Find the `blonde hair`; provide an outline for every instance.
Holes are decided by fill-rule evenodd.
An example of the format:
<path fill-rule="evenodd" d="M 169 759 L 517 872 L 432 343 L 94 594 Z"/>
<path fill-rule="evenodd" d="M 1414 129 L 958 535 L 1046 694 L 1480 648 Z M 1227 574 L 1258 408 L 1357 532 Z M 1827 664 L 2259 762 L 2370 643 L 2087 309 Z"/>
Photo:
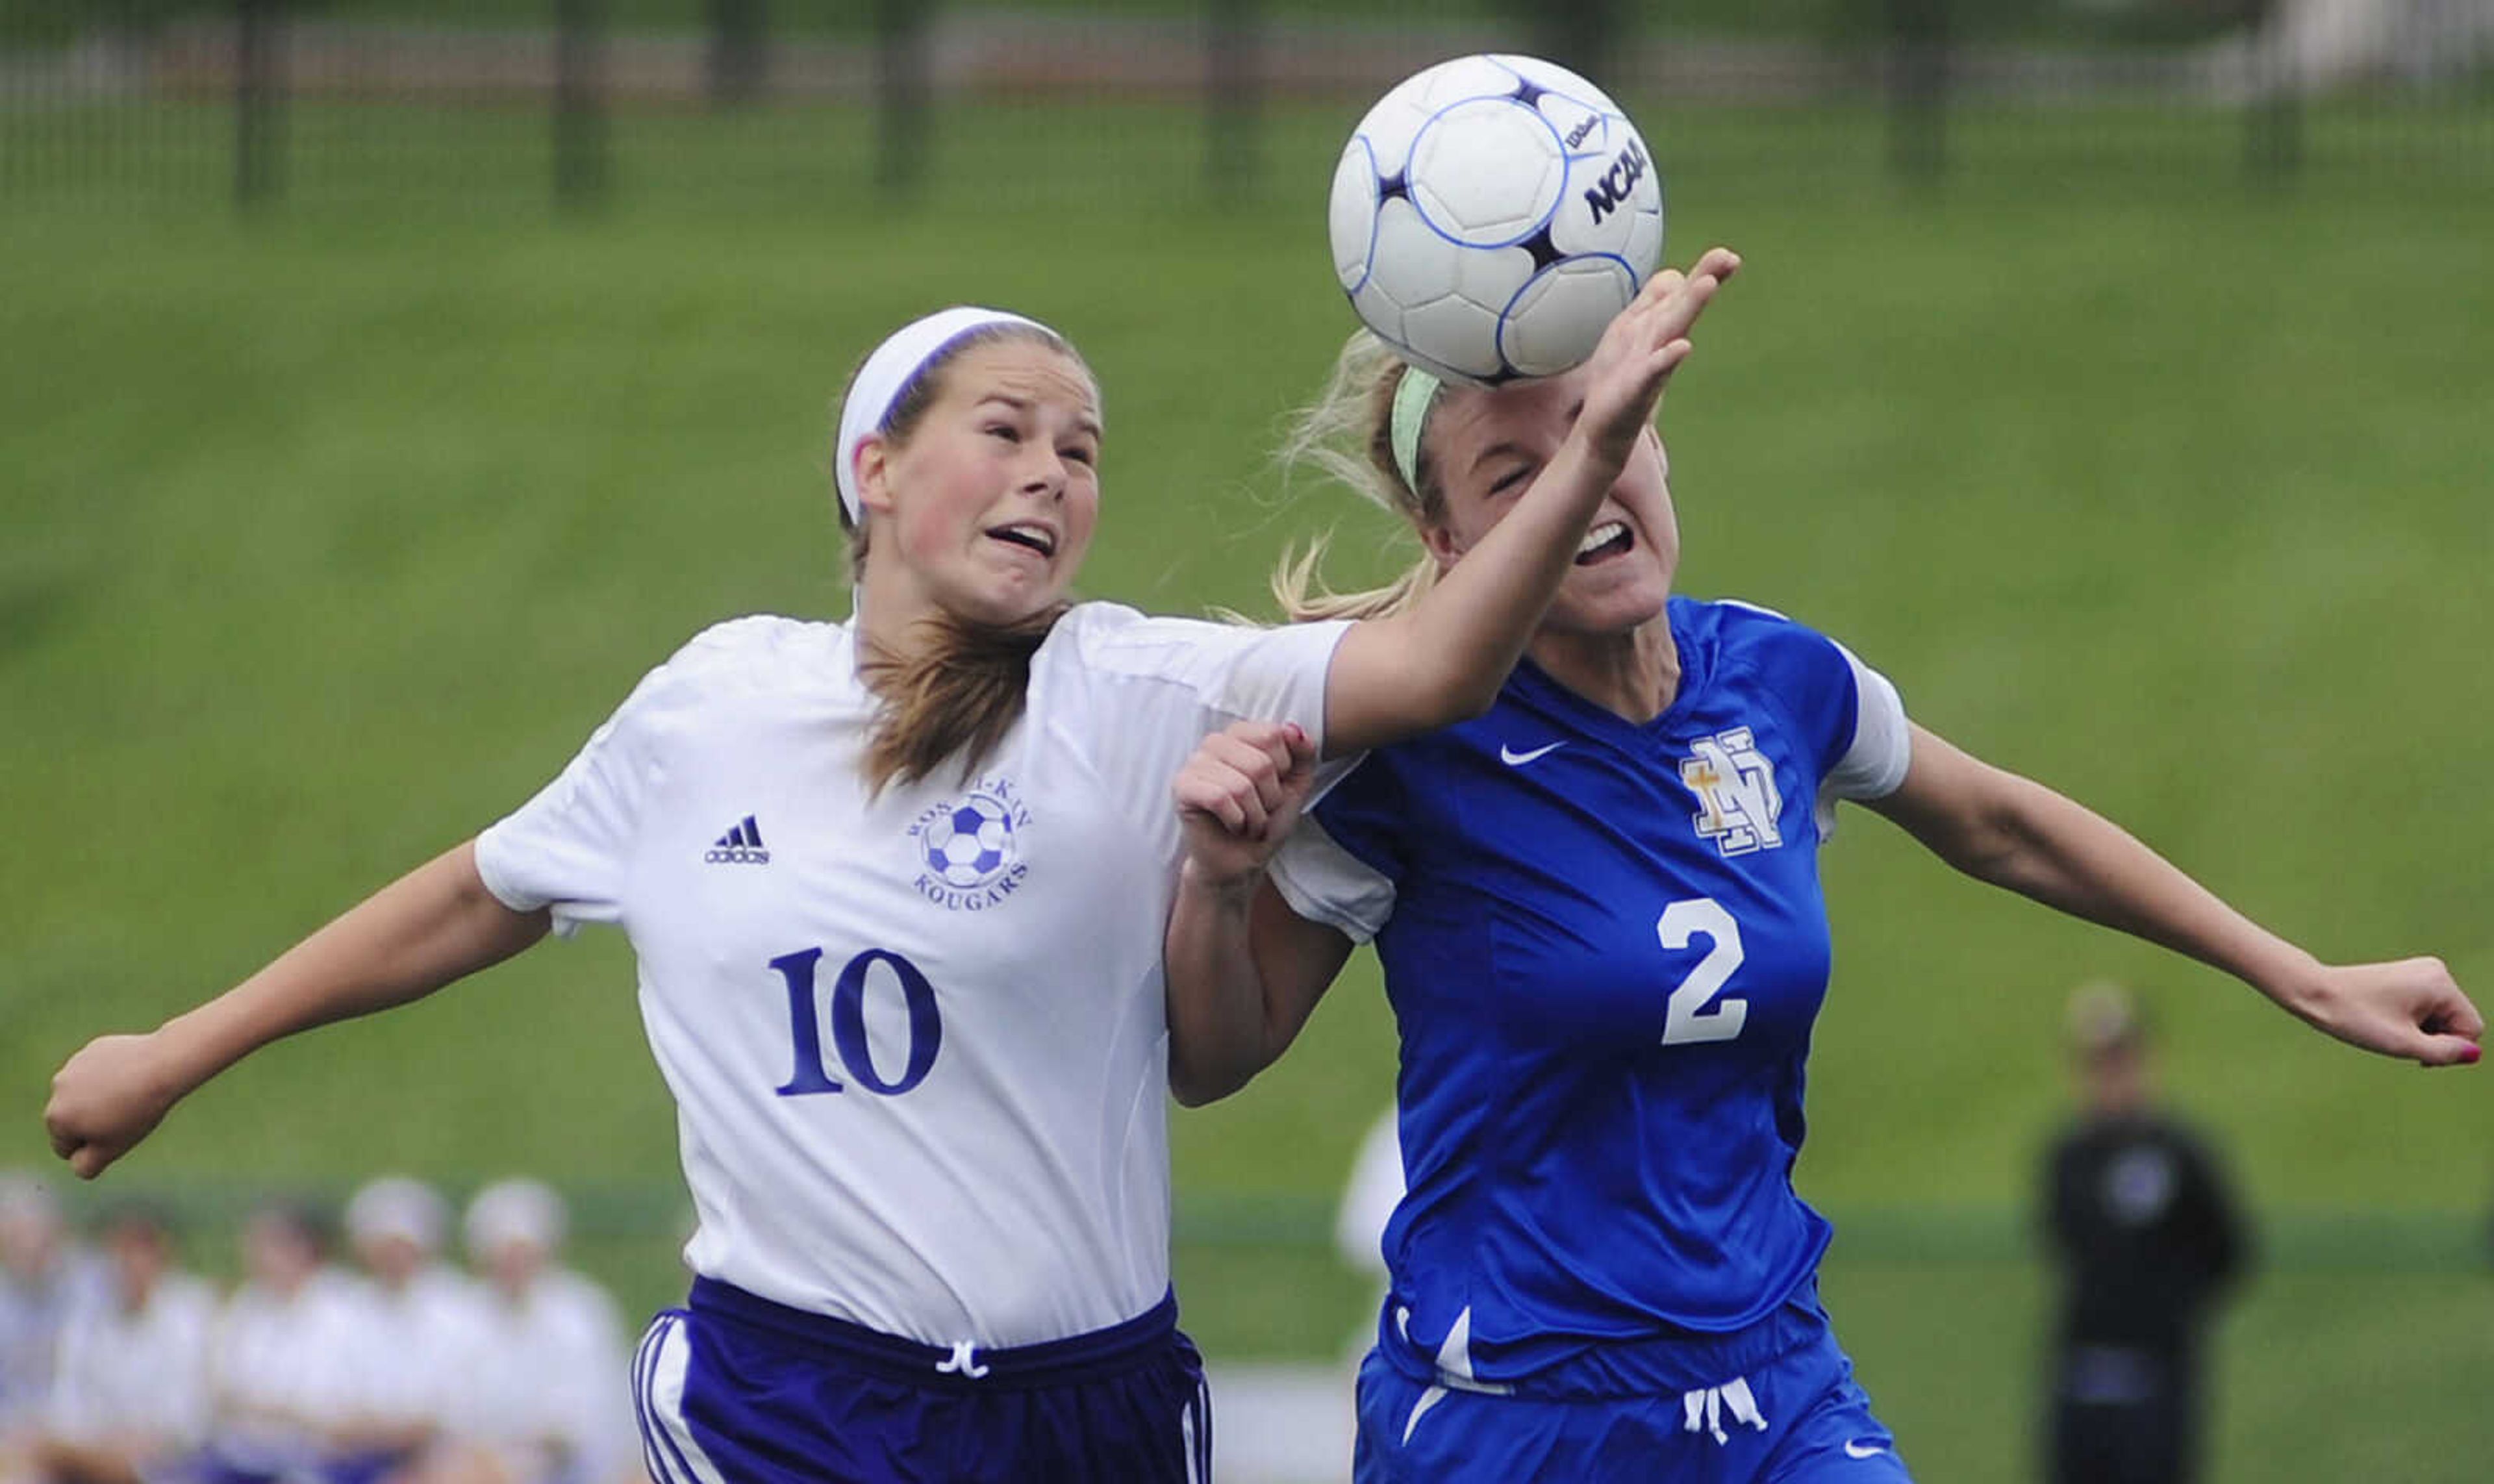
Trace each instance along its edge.
<path fill-rule="evenodd" d="M 1062 601 L 1028 620 L 1010 625 L 981 624 L 945 613 L 922 621 L 928 642 L 909 660 L 865 659 L 860 668 L 881 699 L 864 765 L 868 791 L 879 794 L 889 783 L 913 784 L 957 762 L 964 778 L 975 772 L 1019 718 L 1025 705 L 1030 660 L 1070 604 Z M 945 388 L 945 371 L 963 353 L 986 345 L 1016 341 L 1037 344 L 1070 360 L 1097 384 L 1086 363 L 1069 341 L 1041 326 L 1004 322 L 973 329 L 939 349 L 904 384 L 877 432 L 891 445 L 905 445 Z M 849 540 L 852 588 L 862 589 L 869 544 L 867 527 L 854 523 L 836 500 L 841 527 Z"/>
<path fill-rule="evenodd" d="M 1293 416 L 1278 457 L 1287 478 L 1302 465 L 1312 465 L 1376 505 L 1404 517 L 1417 532 L 1444 524 L 1444 491 L 1423 437 L 1414 471 L 1417 488 L 1406 482 L 1395 464 L 1391 431 L 1393 404 L 1408 366 L 1389 347 L 1364 329 L 1348 339 L 1318 400 Z M 1320 535 L 1299 552 L 1286 551 L 1269 583 L 1273 594 L 1289 621 L 1386 617 L 1406 610 L 1438 582 L 1440 564 L 1424 550 L 1399 579 L 1379 588 L 1339 593 L 1324 585 L 1319 571 L 1330 538 Z"/>

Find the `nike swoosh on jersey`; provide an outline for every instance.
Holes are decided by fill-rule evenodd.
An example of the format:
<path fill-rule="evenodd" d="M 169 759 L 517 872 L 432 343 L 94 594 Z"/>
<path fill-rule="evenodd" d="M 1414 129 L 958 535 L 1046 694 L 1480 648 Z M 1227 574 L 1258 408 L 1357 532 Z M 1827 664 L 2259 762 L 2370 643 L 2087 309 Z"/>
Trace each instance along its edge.
<path fill-rule="evenodd" d="M 1501 761 L 1511 767 L 1519 767 L 1530 763 L 1565 745 L 1566 742 L 1562 740 L 1529 751 L 1517 752 L 1503 744 L 1500 750 Z"/>
<path fill-rule="evenodd" d="M 1865 1445 L 1848 1439 L 1843 1445 L 1843 1449 L 1848 1459 L 1861 1460 L 1872 1458 L 1887 1452 L 1887 1447 L 1879 1445 Z"/>

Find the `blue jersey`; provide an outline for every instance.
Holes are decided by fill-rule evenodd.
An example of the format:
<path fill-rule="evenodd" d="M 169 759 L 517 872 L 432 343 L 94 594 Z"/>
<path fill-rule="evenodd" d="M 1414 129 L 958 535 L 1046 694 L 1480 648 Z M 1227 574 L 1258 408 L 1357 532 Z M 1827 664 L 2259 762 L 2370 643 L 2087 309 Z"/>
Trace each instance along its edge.
<path fill-rule="evenodd" d="M 1401 1338 L 1458 1377 L 1494 1384 L 1603 1345 L 1732 1333 L 1765 1320 L 1810 1277 L 1831 1229 L 1794 1192 L 1789 1175 L 1804 1138 L 1804 1064 L 1832 962 L 1816 856 L 1834 797 L 1875 798 L 1899 786 L 1908 762 L 1907 726 L 1892 686 L 1829 639 L 1764 609 L 1674 598 L 1668 612 L 1683 672 L 1674 702 L 1651 723 L 1630 723 L 1522 664 L 1485 717 L 1372 753 L 1322 801 L 1275 863 L 1275 883 L 1300 914 L 1374 940 L 1401 1033 L 1399 1105 L 1408 1188 L 1384 1238 Z"/>

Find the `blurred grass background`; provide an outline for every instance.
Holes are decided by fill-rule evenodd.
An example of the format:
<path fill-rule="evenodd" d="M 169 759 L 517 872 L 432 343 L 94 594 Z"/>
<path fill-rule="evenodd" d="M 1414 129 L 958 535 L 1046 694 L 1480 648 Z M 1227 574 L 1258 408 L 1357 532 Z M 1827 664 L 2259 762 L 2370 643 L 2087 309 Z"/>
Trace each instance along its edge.
<path fill-rule="evenodd" d="M 1066 327 L 1103 377 L 1110 425 L 1103 529 L 1083 588 L 1151 609 L 1261 608 L 1262 575 L 1285 539 L 1335 527 L 1341 581 L 1399 565 L 1391 531 L 1333 490 L 1279 490 L 1266 457 L 1280 413 L 1313 391 L 1351 318 L 1328 282 L 1316 203 L 1348 112 L 1277 108 L 1259 198 L 1218 207 L 1200 186 L 1183 110 L 1049 105 L 949 117 L 929 190 L 905 211 L 873 202 L 851 114 L 780 108 L 738 122 L 636 118 L 616 205 L 588 221 L 549 214 L 535 117 L 443 114 L 486 144 L 433 193 L 400 175 L 303 178 L 285 214 L 239 221 L 172 197 L 0 214 L 0 1166 L 45 1160 L 37 1118 L 49 1070 L 91 1033 L 144 1026 L 226 985 L 365 891 L 477 830 L 551 775 L 647 666 L 723 615 L 845 612 L 826 479 L 829 408 L 855 358 L 906 315 L 962 298 L 1013 305 Z M 1691 592 L 1767 602 L 1836 634 L 1896 679 L 1925 725 L 2092 803 L 2326 957 L 2442 953 L 2484 1002 L 2494 970 L 2482 855 L 2488 594 L 2493 198 L 2346 170 L 2278 192 L 2190 170 L 1996 171 L 1935 193 L 1901 191 L 1832 153 L 1825 176 L 1749 170 L 1793 124 L 1636 107 L 1669 171 L 1672 258 L 1727 240 L 1749 257 L 1665 411 Z M 2327 1045 L 2216 976 L 1956 879 L 1878 820 L 1856 813 L 1824 858 L 1839 960 L 1815 1062 L 1802 1190 L 1840 1221 L 1828 1300 L 1871 1392 L 1925 1479 L 2000 1479 L 2023 1472 L 2046 1300 L 2021 1225 L 2038 1148 L 2064 1108 L 2056 1042 L 2063 993 L 2083 977 L 2129 979 L 2156 1015 L 2175 1099 L 2229 1151 L 2272 1257 L 2221 1336 L 2217 1478 L 2475 1480 L 2494 1446 L 2494 1290 L 2481 1269 L 2493 1127 L 2484 1074 L 2423 1075 Z M 279 1045 L 191 1101 L 107 1185 L 172 1191 L 210 1212 L 276 1185 L 328 1190 L 399 1168 L 463 1188 L 512 1169 L 552 1176 L 582 1199 L 588 1262 L 642 1310 L 674 1297 L 672 1120 L 640 1037 L 620 939 L 553 945 L 411 1010 Z M 1359 1323 L 1366 1291 L 1322 1246 L 1329 1200 L 1391 1083 L 1392 1031 L 1364 955 L 1286 1061 L 1238 1099 L 1174 1119 L 1188 1322 L 1212 1355 L 1330 1356 Z M 1837 110 L 1809 126 L 1876 158 L 1878 120 Z M 295 129 L 362 129 L 369 114 L 302 106 Z M 1976 120 L 1955 136 L 1966 152 L 2021 147 Z"/>

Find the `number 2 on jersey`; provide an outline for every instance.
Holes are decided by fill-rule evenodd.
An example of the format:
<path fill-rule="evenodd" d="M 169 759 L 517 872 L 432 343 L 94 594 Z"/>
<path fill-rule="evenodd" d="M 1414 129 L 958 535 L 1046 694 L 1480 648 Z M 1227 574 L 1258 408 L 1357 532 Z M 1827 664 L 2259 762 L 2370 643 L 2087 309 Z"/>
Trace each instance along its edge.
<path fill-rule="evenodd" d="M 857 954 L 841 968 L 831 992 L 830 1019 L 836 1055 L 853 1079 L 866 1091 L 897 1097 L 918 1086 L 931 1070 L 941 1044 L 941 1023 L 933 988 L 922 971 L 900 954 L 875 948 Z M 775 1090 L 782 1097 L 844 1092 L 844 1085 L 831 1076 L 823 1059 L 814 975 L 824 953 L 818 947 L 770 960 L 770 966 L 781 976 L 787 991 L 795 1063 L 790 1080 Z M 897 984 L 907 1015 L 908 1045 L 904 1069 L 897 1080 L 885 1081 L 874 1063 L 864 1013 L 869 975 L 877 963 L 886 967 Z"/>
<path fill-rule="evenodd" d="M 1666 1003 L 1666 1022 L 1660 1044 L 1666 1045 L 1725 1042 L 1738 1038 L 1746 1023 L 1748 1000 L 1728 997 L 1709 1007 L 1746 957 L 1736 920 L 1718 901 L 1703 897 L 1671 902 L 1658 920 L 1658 930 L 1662 948 L 1675 953 L 1688 950 L 1693 937 L 1703 936 L 1710 941 L 1709 951 L 1671 992 Z"/>

